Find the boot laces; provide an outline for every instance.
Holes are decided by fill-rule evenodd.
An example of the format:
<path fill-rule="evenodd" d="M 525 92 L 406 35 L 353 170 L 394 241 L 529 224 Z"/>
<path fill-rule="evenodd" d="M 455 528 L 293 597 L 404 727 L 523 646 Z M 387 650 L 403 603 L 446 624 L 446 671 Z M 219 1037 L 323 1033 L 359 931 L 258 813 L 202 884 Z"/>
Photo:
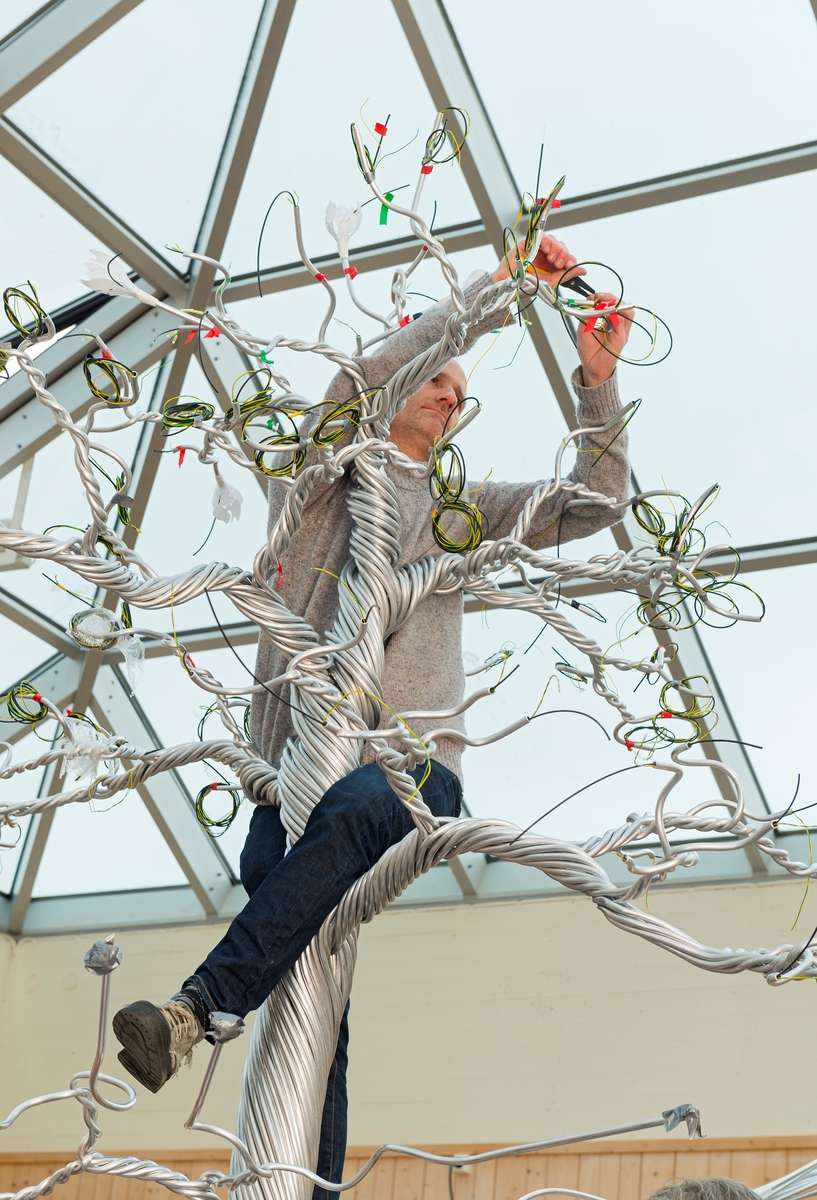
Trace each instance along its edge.
<path fill-rule="evenodd" d="M 203 1037 L 196 1017 L 188 1006 L 179 1002 L 171 1001 L 161 1007 L 160 1011 L 170 1029 L 170 1049 L 173 1073 L 177 1073 L 183 1062 L 191 1057 L 193 1048 Z"/>

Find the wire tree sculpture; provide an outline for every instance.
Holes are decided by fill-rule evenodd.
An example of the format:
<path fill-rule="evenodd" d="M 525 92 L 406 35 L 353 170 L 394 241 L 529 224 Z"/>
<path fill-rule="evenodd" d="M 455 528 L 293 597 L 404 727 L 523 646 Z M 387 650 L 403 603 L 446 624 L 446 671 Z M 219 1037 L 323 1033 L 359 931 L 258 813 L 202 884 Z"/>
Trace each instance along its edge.
<path fill-rule="evenodd" d="M 179 398 L 158 412 L 138 412 L 136 374 L 97 337 L 84 371 L 94 399 L 84 418 L 76 422 L 48 389 L 31 351 L 56 332 L 33 288 L 8 288 L 3 301 L 20 336 L 0 348 L 5 363 L 14 360 L 69 441 L 90 512 L 87 528 L 60 538 L 0 527 L 0 549 L 62 567 L 122 602 L 118 613 L 97 603 L 75 614 L 68 631 L 83 648 L 121 650 L 135 686 L 146 639 L 169 646 L 193 685 L 204 691 L 223 725 L 222 736 L 148 751 L 20 682 L 5 697 L 9 719 L 57 730 L 44 754 L 16 763 L 7 744 L 0 781 L 59 762 L 67 778 L 60 793 L 0 804 L 0 824 L 11 828 L 28 814 L 118 797 L 166 770 L 205 760 L 230 770 L 236 779 L 212 786 L 233 796 L 233 816 L 241 791 L 257 802 L 279 804 L 291 844 L 301 835 L 311 811 L 332 784 L 357 766 L 366 744 L 415 825 L 346 895 L 259 1013 L 251 1037 L 236 1135 L 196 1122 L 223 1043 L 241 1031 L 240 1018 L 214 1013 L 215 1052 L 188 1128 L 220 1133 L 234 1146 L 230 1177 L 210 1172 L 196 1182 L 153 1164 L 95 1154 L 97 1104 L 117 1108 L 98 1092 L 100 1079 L 125 1091 L 127 1108 L 136 1100 L 130 1086 L 101 1073 L 109 973 L 119 961 L 111 941 L 96 944 L 87 964 L 103 976 L 102 1019 L 94 1068 L 75 1077 L 68 1091 L 23 1103 L 1 1127 L 32 1105 L 68 1096 L 81 1101 L 88 1133 L 76 1160 L 15 1200 L 33 1200 L 82 1169 L 154 1179 L 186 1197 L 210 1196 L 224 1182 L 251 1195 L 307 1199 L 313 1185 L 323 1096 L 354 971 L 357 934 L 416 878 L 443 860 L 474 851 L 532 867 L 591 900 L 608 921 L 709 971 L 761 973 L 771 985 L 817 976 L 817 958 L 810 941 L 751 951 L 711 948 L 636 906 L 649 888 L 706 852 L 729 853 L 752 845 L 798 879 L 811 879 L 817 867 L 792 861 L 770 835 L 784 814 L 748 814 L 739 777 L 724 763 L 692 757 L 694 746 L 711 735 L 714 701 L 705 679 L 674 679 L 665 651 L 640 659 L 606 651 L 573 624 L 557 603 L 561 584 L 583 580 L 637 589 L 642 621 L 671 631 L 708 613 L 730 620 L 759 620 L 741 613 L 730 589 L 742 586 L 708 562 L 726 549 L 699 543 L 695 523 L 710 494 L 664 518 L 656 499 L 663 491 L 616 498 L 595 492 L 562 470 L 564 452 L 588 436 L 622 429 L 637 407 L 629 404 L 604 427 L 573 430 L 557 449 L 553 480 L 535 487 L 508 537 L 484 538 L 476 506 L 465 504 L 453 436 L 477 413 L 473 410 L 439 440 L 428 463 L 413 462 L 388 440 L 390 422 L 403 401 L 461 351 L 470 328 L 538 300 L 600 338 L 630 305 L 622 297 L 600 305 L 588 288 L 575 299 L 541 281 L 531 267 L 561 185 L 523 208 L 523 234 L 509 234 L 510 278 L 488 284 L 467 300 L 456 269 L 419 211 L 423 186 L 434 167 L 457 156 L 461 138 L 441 112 L 426 143 L 412 205 L 402 208 L 376 181 L 377 160 L 353 125 L 354 145 L 365 180 L 382 208 L 406 220 L 420 247 L 411 265 L 394 273 L 388 314 L 373 314 L 357 297 L 347 243 L 359 224 L 359 212 L 331 205 L 327 213 L 352 299 L 390 334 L 407 323 L 406 294 L 411 273 L 428 257 L 437 263 L 451 299 L 444 335 L 379 388 L 369 388 L 359 360 L 325 342 L 335 303 L 334 287 L 310 261 L 302 242 L 298 201 L 290 196 L 303 265 L 326 291 L 329 304 L 316 341 L 257 335 L 242 328 L 223 306 L 223 283 L 210 310 L 195 314 L 176 309 L 139 288 L 120 262 L 99 254 L 90 266 L 89 287 L 163 308 L 176 319 L 179 338 L 228 338 L 252 366 L 225 413 L 198 398 Z M 499 819 L 435 818 L 409 771 L 430 761 L 440 736 L 474 746 L 509 736 L 535 718 L 531 713 L 478 743 L 448 723 L 498 686 L 477 689 L 454 711 L 427 714 L 440 724 L 422 736 L 413 731 L 411 712 L 381 714 L 385 643 L 424 599 L 441 590 L 466 592 L 485 605 L 532 613 L 565 640 L 581 665 L 565 662 L 562 671 L 588 681 L 616 712 L 613 738 L 663 782 L 654 810 L 577 844 L 543 836 Z M 287 498 L 251 568 L 213 562 L 161 577 L 124 540 L 132 478 L 128 462 L 94 437 L 153 422 L 169 437 L 196 430 L 199 440 L 188 448 L 215 474 L 215 514 L 235 515 L 241 499 L 219 471 L 221 460 L 283 480 Z M 172 609 L 218 592 L 288 657 L 285 674 L 244 688 L 223 683 L 192 659 L 177 635 L 133 623 L 132 610 Z M 332 487 L 348 476 L 349 561 L 337 581 L 337 620 L 324 636 L 287 607 L 279 587 L 279 561 L 300 525 L 305 504 L 315 485 Z M 540 506 L 558 496 L 569 507 L 601 506 L 620 514 L 631 506 L 650 539 L 649 545 L 579 561 L 529 548 L 523 541 Z M 459 542 L 441 528 L 440 554 L 401 566 L 395 490 L 386 466 L 432 480 L 439 507 L 460 513 L 466 532 Z M 247 695 L 288 690 L 294 732 L 276 769 L 260 756 L 246 726 Z M 346 376 L 346 398 L 315 404 L 295 390 L 270 359 L 275 346 L 324 358 Z M 687 772 L 702 767 L 727 775 L 735 798 L 703 802 L 682 813 L 669 808 L 673 791 Z M 661 685 L 656 711 L 632 712 L 612 683 L 614 673 L 631 673 Z M 608 853 L 623 858 L 632 881 L 615 885 L 599 860 Z M 497 573 L 515 564 L 522 584 L 513 592 L 498 587 Z M 688 1118 L 672 1109 L 658 1124 Z M 197 798 L 203 819 L 209 788 Z"/>

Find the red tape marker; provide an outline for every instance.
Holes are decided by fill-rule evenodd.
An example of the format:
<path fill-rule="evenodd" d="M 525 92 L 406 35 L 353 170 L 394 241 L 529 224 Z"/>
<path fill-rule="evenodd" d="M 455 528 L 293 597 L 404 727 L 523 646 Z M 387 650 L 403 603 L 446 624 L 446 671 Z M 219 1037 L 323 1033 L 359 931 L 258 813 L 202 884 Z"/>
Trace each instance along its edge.
<path fill-rule="evenodd" d="M 663 710 L 660 714 L 661 718 L 668 719 L 672 718 L 673 713 L 668 710 Z"/>
<path fill-rule="evenodd" d="M 433 169 L 433 164 L 429 163 L 421 166 L 421 174 L 427 175 L 431 173 Z"/>
<path fill-rule="evenodd" d="M 631 751 L 634 749 L 635 744 L 632 740 L 627 738 L 625 741 L 625 745 L 628 750 Z"/>
<path fill-rule="evenodd" d="M 552 201 L 551 209 L 554 210 L 560 208 L 562 202 L 557 198 Z"/>
<path fill-rule="evenodd" d="M 185 344 L 189 344 L 193 340 L 196 335 L 197 330 L 193 330 L 189 332 L 189 333 L 186 339 Z"/>
<path fill-rule="evenodd" d="M 320 272 L 316 272 L 315 277 L 316 281 L 322 282 L 326 282 L 326 276 Z"/>
<path fill-rule="evenodd" d="M 348 266 L 350 267 L 345 268 L 345 273 L 353 280 L 357 277 L 358 273 L 357 268 L 353 265 Z"/>
<path fill-rule="evenodd" d="M 380 122 L 376 122 L 374 126 L 374 130 L 375 134 L 382 137 L 386 135 L 388 131 L 388 127 Z"/>
<path fill-rule="evenodd" d="M 583 326 L 582 333 L 594 332 L 597 318 L 593 317 Z"/>
<path fill-rule="evenodd" d="M 181 467 L 186 453 L 186 448 L 182 446 L 178 448 L 179 459 L 178 466 Z"/>
<path fill-rule="evenodd" d="M 205 336 L 205 339 L 216 338 L 220 336 L 220 330 L 216 327 L 212 327 Z"/>
<path fill-rule="evenodd" d="M 43 700 L 43 696 L 39 693 L 33 693 L 32 698 L 36 703 L 41 704 Z"/>
<path fill-rule="evenodd" d="M 101 352 L 101 358 L 108 360 L 112 360 L 113 356 L 111 352 L 104 348 Z"/>
<path fill-rule="evenodd" d="M 210 790 L 213 791 L 218 790 L 218 785 L 219 784 L 214 782 L 209 785 L 210 786 Z"/>
<path fill-rule="evenodd" d="M 408 325 L 412 319 L 410 314 L 407 314 L 399 320 L 399 324 L 402 328 Z"/>

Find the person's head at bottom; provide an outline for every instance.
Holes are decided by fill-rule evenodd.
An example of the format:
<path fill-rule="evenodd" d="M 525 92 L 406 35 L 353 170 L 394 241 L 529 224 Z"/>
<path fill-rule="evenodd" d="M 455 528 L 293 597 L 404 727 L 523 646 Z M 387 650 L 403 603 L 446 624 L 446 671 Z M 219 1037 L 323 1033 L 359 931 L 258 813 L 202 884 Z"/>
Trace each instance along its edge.
<path fill-rule="evenodd" d="M 697 1178 L 675 1178 L 666 1180 L 659 1188 L 652 1192 L 648 1200 L 758 1200 L 757 1193 L 743 1183 L 722 1176 L 712 1176 Z"/>

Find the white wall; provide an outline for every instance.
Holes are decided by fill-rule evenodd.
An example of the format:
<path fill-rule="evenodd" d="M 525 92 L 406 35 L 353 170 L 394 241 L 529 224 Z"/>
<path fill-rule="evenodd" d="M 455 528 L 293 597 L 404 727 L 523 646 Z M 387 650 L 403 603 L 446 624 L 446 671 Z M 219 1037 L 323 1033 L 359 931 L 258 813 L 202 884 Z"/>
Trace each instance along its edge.
<path fill-rule="evenodd" d="M 558 900 L 386 913 L 363 930 L 352 1006 L 351 1145 L 391 1140 L 422 1144 L 527 1140 L 649 1116 L 677 1103 L 692 1101 L 702 1108 L 705 1132 L 717 1136 L 813 1134 L 811 1083 L 817 1063 L 813 984 L 806 982 L 771 989 L 760 976 L 711 976 L 612 928 L 588 901 L 568 896 Z M 0 942 L 0 1117 L 25 1097 L 66 1086 L 73 1071 L 91 1065 L 99 983 L 82 969 L 82 955 L 93 938 L 83 936 Z M 651 897 L 651 912 L 718 946 L 774 946 L 808 935 L 816 920 L 817 896 L 809 898 L 796 933 L 789 932 L 803 892 L 798 885 L 787 883 L 736 887 L 659 890 Z M 112 979 L 115 1006 L 143 996 L 158 1001 L 172 993 L 222 933 L 217 926 L 121 934 L 124 963 Z M 104 1114 L 105 1147 L 158 1150 L 214 1144 L 183 1130 L 209 1051 L 198 1050 L 193 1068 L 154 1097 L 142 1089 L 132 1114 Z M 0 1150 L 72 1150 L 83 1131 L 78 1106 L 62 1103 L 27 1114 L 0 1136 Z M 226 1047 L 204 1119 L 232 1127 L 241 1078 L 242 1043 Z M 107 1070 L 116 1074 L 115 1041 L 108 1051 Z"/>

